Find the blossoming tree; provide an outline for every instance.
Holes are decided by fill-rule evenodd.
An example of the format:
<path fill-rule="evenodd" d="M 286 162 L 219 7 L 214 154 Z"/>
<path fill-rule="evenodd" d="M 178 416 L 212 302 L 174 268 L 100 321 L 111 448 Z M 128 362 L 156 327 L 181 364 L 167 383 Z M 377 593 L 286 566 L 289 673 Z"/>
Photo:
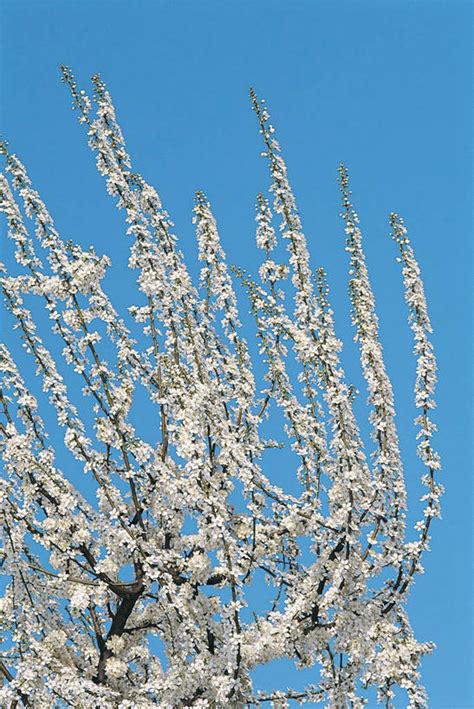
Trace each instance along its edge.
<path fill-rule="evenodd" d="M 137 275 L 136 302 L 120 317 L 106 292 L 103 278 L 110 260 L 62 239 L 19 158 L 3 143 L 4 172 L 0 184 L 0 208 L 14 247 L 18 273 L 2 267 L 0 281 L 5 307 L 33 361 L 45 395 L 34 396 L 5 342 L 0 347 L 0 448 L 4 471 L 1 493 L 3 595 L 0 606 L 2 632 L 0 705 L 7 707 L 251 707 L 310 702 L 336 708 L 364 706 L 364 690 L 375 686 L 379 702 L 390 708 L 398 686 L 406 690 L 410 707 L 426 707 L 427 700 L 419 679 L 419 659 L 432 645 L 415 640 L 404 603 L 428 544 L 431 519 L 439 515 L 438 455 L 432 449 L 435 362 L 429 337 L 431 331 L 420 273 L 402 218 L 392 213 L 389 222 L 402 268 L 417 365 L 415 392 L 418 451 L 426 487 L 424 516 L 410 535 L 405 528 L 406 498 L 391 385 L 385 366 L 358 218 L 351 201 L 346 167 L 339 168 L 343 218 L 350 261 L 349 293 L 363 373 L 367 386 L 372 443 L 365 443 L 353 410 L 353 396 L 340 363 L 325 271 L 313 271 L 286 168 L 265 104 L 251 91 L 271 177 L 270 196 L 257 195 L 256 241 L 262 257 L 257 276 L 229 269 L 209 202 L 198 192 L 194 212 L 201 267 L 199 283 L 193 283 L 157 192 L 133 169 L 108 91 L 98 76 L 93 77 L 93 100 L 78 89 L 70 68 L 61 69 L 107 189 L 124 215 L 131 241 L 129 266 Z M 309 686 L 279 691 L 256 691 L 252 683 L 252 669 L 280 658 L 313 668 L 314 680 Z M 248 292 L 259 351 L 241 333 L 234 283 Z M 155 433 L 146 441 L 139 435 L 134 412 L 146 398 L 156 412 Z M 66 470 L 53 442 L 60 431 L 67 452 L 88 477 L 86 486 Z M 285 454 L 287 490 L 275 485 L 264 461 L 270 447 L 274 461 Z M 272 417 L 285 422 L 282 435 L 291 454 L 265 435 Z M 289 257 L 274 261 L 281 238 Z M 82 398 L 70 395 L 77 381 L 82 381 Z M 48 317 L 41 316 L 34 302 L 43 303 Z"/>

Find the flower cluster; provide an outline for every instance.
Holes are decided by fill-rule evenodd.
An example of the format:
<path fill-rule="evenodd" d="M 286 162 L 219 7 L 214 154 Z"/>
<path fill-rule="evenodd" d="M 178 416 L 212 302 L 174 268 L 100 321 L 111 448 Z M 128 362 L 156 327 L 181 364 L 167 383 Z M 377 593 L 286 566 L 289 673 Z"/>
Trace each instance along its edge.
<path fill-rule="evenodd" d="M 79 88 L 69 67 L 61 69 L 101 176 L 123 216 L 137 288 L 127 314 L 119 315 L 106 289 L 109 258 L 62 238 L 22 162 L 3 142 L 0 147 L 5 170 L 0 176 L 0 207 L 16 259 L 0 267 L 0 283 L 6 315 L 22 344 L 0 343 L 1 555 L 5 578 L 0 603 L 2 642 L 0 702 L 1 706 L 107 708 L 288 706 L 293 702 L 323 703 L 329 707 L 363 707 L 365 688 L 376 687 L 380 702 L 390 707 L 398 687 L 406 691 L 410 708 L 428 706 L 419 675 L 419 659 L 433 647 L 415 640 L 405 608 L 406 595 L 428 546 L 431 520 L 439 515 L 439 459 L 432 446 L 436 362 L 429 338 L 431 331 L 420 272 L 402 219 L 391 214 L 392 234 L 399 248 L 417 362 L 415 395 L 418 454 L 424 467 L 425 509 L 415 540 L 406 537 L 406 497 L 391 384 L 384 362 L 374 298 L 364 254 L 359 219 L 351 202 L 347 169 L 340 165 L 343 217 L 350 260 L 349 294 L 367 390 L 373 450 L 367 451 L 341 361 L 325 271 L 313 268 L 284 159 L 265 105 L 251 90 L 271 179 L 269 194 L 256 196 L 256 243 L 263 257 L 255 275 L 232 269 L 246 289 L 254 318 L 258 354 L 243 336 L 237 295 L 210 203 L 201 191 L 195 196 L 194 219 L 201 268 L 199 282 L 193 283 L 160 196 L 133 167 L 109 92 L 96 74 L 91 98 Z M 252 685 L 253 668 L 283 658 L 314 669 L 314 680 L 305 687 L 259 693 Z M 272 466 L 282 448 L 281 485 L 275 484 Z M 156 411 L 143 427 L 141 410 Z"/>

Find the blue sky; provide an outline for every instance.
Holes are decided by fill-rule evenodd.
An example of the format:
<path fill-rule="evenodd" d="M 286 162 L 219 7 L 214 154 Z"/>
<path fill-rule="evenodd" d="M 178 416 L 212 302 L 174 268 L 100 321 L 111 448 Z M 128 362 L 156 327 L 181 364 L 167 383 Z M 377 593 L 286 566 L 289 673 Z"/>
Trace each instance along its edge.
<path fill-rule="evenodd" d="M 433 524 L 433 550 L 425 559 L 426 574 L 416 582 L 409 604 L 417 638 L 435 641 L 439 649 L 422 664 L 432 709 L 467 709 L 474 705 L 472 690 L 472 402 L 471 369 L 472 350 L 471 149 L 470 3 L 457 0 L 385 0 L 324 2 L 317 0 L 170 1 L 0 0 L 1 44 L 0 130 L 26 165 L 64 236 L 111 254 L 117 275 L 124 269 L 128 248 L 121 219 L 107 196 L 59 75 L 59 63 L 71 65 L 82 85 L 98 70 L 110 88 L 135 166 L 157 188 L 176 225 L 182 247 L 192 263 L 195 251 L 191 214 L 195 189 L 203 189 L 211 200 L 229 260 L 251 270 L 254 266 L 254 196 L 268 184 L 255 118 L 247 101 L 250 83 L 267 100 L 285 155 L 315 267 L 322 264 L 328 270 L 338 334 L 347 342 L 343 361 L 357 383 L 346 293 L 347 268 L 336 178 L 340 159 L 350 168 L 354 201 L 362 221 L 367 257 L 379 312 L 388 369 L 393 379 L 409 490 L 415 501 L 420 493 L 412 424 L 413 359 L 395 247 L 389 238 L 388 213 L 395 210 L 404 216 L 424 276 L 439 363 L 438 443 L 444 466 L 443 521 Z M 110 286 L 120 306 L 128 303 L 118 275 Z M 0 240 L 1 259 L 6 258 L 5 239 Z M 283 673 L 283 686 L 292 680 Z"/>

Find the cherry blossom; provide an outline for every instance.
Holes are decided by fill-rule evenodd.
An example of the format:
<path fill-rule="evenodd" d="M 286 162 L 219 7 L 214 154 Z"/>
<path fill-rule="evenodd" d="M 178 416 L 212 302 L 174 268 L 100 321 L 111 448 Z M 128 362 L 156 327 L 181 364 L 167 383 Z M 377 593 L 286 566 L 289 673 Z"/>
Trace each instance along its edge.
<path fill-rule="evenodd" d="M 5 142 L 1 143 L 0 210 L 12 248 L 11 268 L 1 264 L 0 282 L 6 318 L 15 330 L 0 347 L 0 418 L 2 567 L 5 581 L 0 602 L 2 641 L 0 704 L 4 706 L 105 708 L 290 706 L 295 703 L 319 703 L 330 708 L 366 706 L 366 688 L 374 687 L 380 703 L 392 708 L 397 689 L 405 690 L 409 708 L 429 706 L 420 678 L 420 658 L 434 649 L 431 643 L 415 640 L 406 609 L 406 598 L 429 545 L 432 519 L 440 516 L 439 457 L 433 447 L 436 367 L 423 283 L 404 222 L 396 213 L 389 216 L 391 234 L 398 248 L 416 362 L 415 402 L 417 451 L 422 470 L 424 514 L 411 533 L 406 522 L 407 497 L 395 417 L 394 395 L 385 362 L 358 215 L 352 203 L 346 166 L 339 169 L 353 322 L 367 394 L 371 439 L 366 442 L 342 364 L 326 271 L 313 267 L 287 168 L 266 104 L 250 91 L 269 169 L 270 187 L 256 198 L 256 242 L 260 259 L 253 274 L 229 265 L 211 204 L 203 192 L 197 192 L 193 214 L 201 271 L 196 283 L 189 273 L 171 220 L 157 192 L 133 167 L 109 92 L 96 74 L 91 97 L 79 88 L 68 66 L 61 72 L 106 189 L 122 214 L 136 286 L 127 313 L 118 313 L 106 286 L 111 259 L 62 237 L 24 165 Z M 253 669 L 281 658 L 313 671 L 314 679 L 306 686 L 260 691 L 254 687 Z M 239 305 L 247 299 L 254 324 L 245 337 Z M 147 422 L 148 438 L 143 438 L 139 410 L 155 411 Z M 275 484 L 274 462 L 282 451 L 280 485 Z"/>

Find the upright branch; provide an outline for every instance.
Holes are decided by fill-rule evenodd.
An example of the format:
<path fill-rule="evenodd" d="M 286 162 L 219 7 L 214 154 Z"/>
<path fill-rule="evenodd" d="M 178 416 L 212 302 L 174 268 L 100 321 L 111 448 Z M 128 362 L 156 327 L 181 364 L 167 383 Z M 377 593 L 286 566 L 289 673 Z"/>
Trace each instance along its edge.
<path fill-rule="evenodd" d="M 377 520 L 369 541 L 368 554 L 380 533 L 386 537 L 383 556 L 379 563 L 385 563 L 387 555 L 399 552 L 404 535 L 403 519 L 406 497 L 402 464 L 395 422 L 395 407 L 392 386 L 386 371 L 375 308 L 375 301 L 369 278 L 363 247 L 358 215 L 350 201 L 349 178 L 347 169 L 341 162 L 339 174 L 343 211 L 341 215 L 344 221 L 347 238 L 347 250 L 350 254 L 350 270 L 349 291 L 352 307 L 352 320 L 357 332 L 355 338 L 359 345 L 362 368 L 368 391 L 368 402 L 371 407 L 372 438 L 377 446 L 372 456 L 375 476 L 375 498 L 370 502 L 374 511 L 379 508 Z"/>

